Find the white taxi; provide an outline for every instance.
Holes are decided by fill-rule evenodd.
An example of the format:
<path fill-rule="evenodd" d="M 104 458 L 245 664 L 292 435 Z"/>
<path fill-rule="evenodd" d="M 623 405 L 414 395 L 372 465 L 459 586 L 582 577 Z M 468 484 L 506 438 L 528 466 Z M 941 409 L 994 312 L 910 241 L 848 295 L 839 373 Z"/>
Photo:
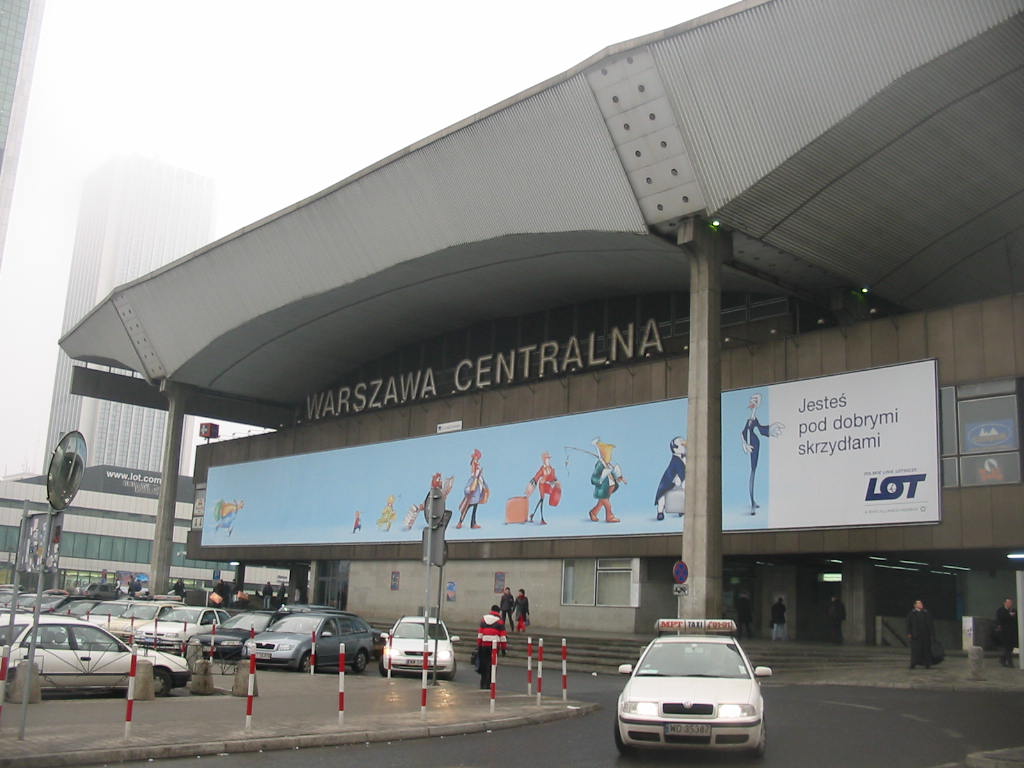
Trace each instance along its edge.
<path fill-rule="evenodd" d="M 762 697 L 758 678 L 772 676 L 770 667 L 752 667 L 746 655 L 731 633 L 736 632 L 732 620 L 660 619 L 655 626 L 661 632 L 674 631 L 680 634 L 657 637 L 646 647 L 636 665 L 624 664 L 619 667 L 619 673 L 631 675 L 618 700 L 614 734 L 616 746 L 621 754 L 629 754 L 637 748 L 684 748 L 749 751 L 761 756 L 765 751 L 767 738 Z"/>

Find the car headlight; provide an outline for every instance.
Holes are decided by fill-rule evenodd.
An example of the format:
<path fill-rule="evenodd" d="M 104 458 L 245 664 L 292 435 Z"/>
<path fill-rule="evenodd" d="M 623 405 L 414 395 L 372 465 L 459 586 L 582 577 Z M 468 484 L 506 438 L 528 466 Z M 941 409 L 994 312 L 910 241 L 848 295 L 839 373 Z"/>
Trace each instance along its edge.
<path fill-rule="evenodd" d="M 448 650 L 439 650 L 438 655 L 438 663 L 447 663 L 451 661 L 453 656 L 452 652 Z"/>
<path fill-rule="evenodd" d="M 277 644 L 277 650 L 284 651 L 290 651 L 296 649 L 296 643 L 293 641 L 285 641 Z"/>
<path fill-rule="evenodd" d="M 726 704 L 720 704 L 718 708 L 718 716 L 721 718 L 733 718 L 754 716 L 756 713 L 755 708 L 749 704 L 736 704 L 728 703 Z"/>
<path fill-rule="evenodd" d="M 623 703 L 622 713 L 641 715 L 644 716 L 657 716 L 659 713 L 659 706 L 657 702 L 645 701 L 638 701 L 630 700 Z"/>
<path fill-rule="evenodd" d="M 223 640 L 219 645 L 225 646 L 236 647 L 242 645 L 242 642 L 239 640 Z"/>
<path fill-rule="evenodd" d="M 171 640 L 181 640 L 182 634 L 178 632 L 173 632 L 164 634 L 164 639 Z"/>

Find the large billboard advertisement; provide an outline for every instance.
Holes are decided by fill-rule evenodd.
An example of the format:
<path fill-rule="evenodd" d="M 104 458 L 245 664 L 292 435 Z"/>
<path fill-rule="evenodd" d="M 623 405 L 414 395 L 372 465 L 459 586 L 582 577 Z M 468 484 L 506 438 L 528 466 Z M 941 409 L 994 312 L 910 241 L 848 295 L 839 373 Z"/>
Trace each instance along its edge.
<path fill-rule="evenodd" d="M 683 522 L 688 460 L 686 399 L 676 399 L 559 417 L 211 468 L 208 475 L 203 545 L 420 542 L 423 525 L 422 503 L 432 483 L 439 485 L 453 514 L 446 538 L 455 541 L 678 533 Z M 722 396 L 722 461 L 723 527 L 725 531 L 814 528 L 939 522 L 940 511 L 936 362 L 922 362 L 726 392 Z"/>

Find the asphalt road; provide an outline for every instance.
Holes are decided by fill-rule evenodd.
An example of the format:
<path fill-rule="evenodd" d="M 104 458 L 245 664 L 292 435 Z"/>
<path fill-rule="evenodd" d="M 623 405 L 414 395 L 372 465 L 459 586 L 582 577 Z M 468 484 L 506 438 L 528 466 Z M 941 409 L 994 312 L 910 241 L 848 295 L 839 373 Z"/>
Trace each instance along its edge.
<path fill-rule="evenodd" d="M 723 755 L 703 753 L 649 753 L 627 758 L 619 757 L 612 739 L 613 706 L 624 681 L 614 676 L 577 677 L 571 697 L 600 703 L 603 709 L 594 715 L 535 726 L 436 739 L 236 755 L 203 758 L 223 768 L 343 768 L 350 766 L 381 768 L 498 768 L 561 768 L 566 765 L 593 768 L 636 766 L 731 766 L 754 765 L 784 768 L 860 768 L 878 766 L 889 768 L 926 768 L 960 761 L 970 752 L 1024 744 L 1020 725 L 1024 720 L 1024 698 L 1014 694 L 934 691 L 834 686 L 767 685 L 764 690 L 769 736 L 768 753 L 762 762 L 744 755 Z M 196 765 L 192 759 L 160 761 L 161 768 Z M 459 672 L 460 682 L 472 682 L 472 674 Z M 122 764 L 128 766 L 154 765 L 140 762 Z"/>

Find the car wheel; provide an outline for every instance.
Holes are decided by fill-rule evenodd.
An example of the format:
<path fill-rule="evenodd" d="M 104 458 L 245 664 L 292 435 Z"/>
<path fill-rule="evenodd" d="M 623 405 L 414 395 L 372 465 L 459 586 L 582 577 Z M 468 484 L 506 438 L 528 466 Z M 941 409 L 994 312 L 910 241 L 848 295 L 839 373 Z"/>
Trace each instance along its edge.
<path fill-rule="evenodd" d="M 352 672 L 358 674 L 362 673 L 368 665 L 368 655 L 366 650 L 361 648 L 356 653 L 351 664 Z"/>
<path fill-rule="evenodd" d="M 378 670 L 381 676 L 386 678 L 387 674 L 387 670 L 385 665 L 382 660 L 378 665 Z"/>
<path fill-rule="evenodd" d="M 170 696 L 173 686 L 173 679 L 170 672 L 164 668 L 153 668 L 154 690 L 154 696 Z"/>
<path fill-rule="evenodd" d="M 616 747 L 620 755 L 626 756 L 634 753 L 634 749 L 623 741 L 620 732 L 618 720 L 613 721 L 614 739 Z"/>
<path fill-rule="evenodd" d="M 296 667 L 296 671 L 309 674 L 310 669 L 310 652 L 305 652 L 300 658 Z"/>
<path fill-rule="evenodd" d="M 764 757 L 766 752 L 767 734 L 766 722 L 762 719 L 761 732 L 761 737 L 756 747 L 754 747 L 752 751 L 754 756 L 759 759 Z"/>

